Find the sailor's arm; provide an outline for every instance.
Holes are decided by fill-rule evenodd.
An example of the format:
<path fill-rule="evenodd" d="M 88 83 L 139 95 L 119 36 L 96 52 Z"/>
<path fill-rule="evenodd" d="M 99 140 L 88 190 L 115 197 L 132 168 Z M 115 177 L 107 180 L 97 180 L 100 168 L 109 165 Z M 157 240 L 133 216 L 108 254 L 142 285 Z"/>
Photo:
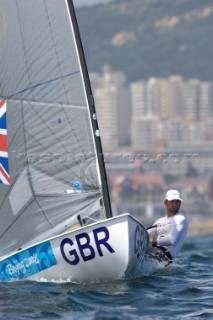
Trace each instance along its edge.
<path fill-rule="evenodd" d="M 154 243 L 161 246 L 173 246 L 177 243 L 185 229 L 186 223 L 186 221 L 184 217 L 182 219 L 182 217 L 179 219 L 174 219 L 174 223 L 171 226 L 168 232 L 168 233 L 163 234 L 159 234 L 157 238 L 152 240 L 154 241 L 151 243 L 155 244 Z M 154 242 L 155 241 L 157 242 Z"/>

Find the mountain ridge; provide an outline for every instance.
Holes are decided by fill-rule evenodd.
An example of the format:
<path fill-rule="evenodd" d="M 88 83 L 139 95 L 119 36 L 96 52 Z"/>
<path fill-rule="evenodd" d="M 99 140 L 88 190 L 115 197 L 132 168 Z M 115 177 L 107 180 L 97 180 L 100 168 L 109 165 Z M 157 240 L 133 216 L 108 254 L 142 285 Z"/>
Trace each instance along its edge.
<path fill-rule="evenodd" d="M 153 76 L 158 77 L 167 77 L 174 74 L 181 74 L 185 79 L 192 78 L 198 78 L 204 81 L 213 81 L 213 66 L 211 62 L 213 54 L 213 45 L 211 40 L 211 36 L 213 32 L 213 2 L 210 0 L 193 0 L 189 2 L 185 0 L 178 0 L 174 1 L 168 0 L 118 0 L 111 3 L 96 5 L 92 7 L 85 7 L 77 9 L 77 16 L 86 58 L 88 66 L 89 72 L 100 72 L 102 65 L 109 64 L 115 70 L 124 72 L 129 81 L 136 81 L 140 79 L 146 79 Z"/>

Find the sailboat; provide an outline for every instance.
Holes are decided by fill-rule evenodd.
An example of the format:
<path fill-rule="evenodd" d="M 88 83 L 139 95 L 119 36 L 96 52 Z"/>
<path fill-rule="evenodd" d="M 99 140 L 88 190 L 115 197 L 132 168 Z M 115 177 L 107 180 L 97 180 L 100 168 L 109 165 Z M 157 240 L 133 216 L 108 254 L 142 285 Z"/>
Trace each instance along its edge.
<path fill-rule="evenodd" d="M 71 0 L 0 0 L 0 176 L 0 282 L 8 282 L 21 280 L 91 282 L 119 279 L 139 274 L 141 266 L 148 244 L 148 234 L 146 228 L 129 213 L 113 216 L 112 212 L 100 135 L 92 92 L 73 3 Z"/>

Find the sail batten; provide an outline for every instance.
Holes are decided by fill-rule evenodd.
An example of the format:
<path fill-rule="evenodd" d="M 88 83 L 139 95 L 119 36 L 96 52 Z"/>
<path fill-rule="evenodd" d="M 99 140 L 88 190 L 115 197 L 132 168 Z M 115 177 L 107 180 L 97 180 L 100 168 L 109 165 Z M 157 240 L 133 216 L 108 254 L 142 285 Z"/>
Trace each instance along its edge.
<path fill-rule="evenodd" d="M 8 184 L 0 184 L 0 256 L 5 255 L 39 239 L 43 240 L 64 231 L 78 221 L 78 216 L 92 221 L 94 215 L 98 215 L 103 218 L 103 211 L 100 201 L 103 197 L 105 202 L 107 186 L 102 150 L 99 137 L 95 136 L 95 131 L 98 130 L 97 121 L 92 118 L 95 112 L 88 75 L 85 76 L 85 62 L 82 58 L 83 53 L 79 48 L 77 41 L 79 36 L 75 20 L 73 26 L 73 5 L 71 1 L 61 0 L 0 0 L 1 12 L 4 12 L 3 26 L 0 41 L 0 106 L 7 105 L 7 126 L 0 131 L 2 150 L 0 156 L 0 177 L 3 181 L 2 165 L 7 167 L 9 176 Z M 8 166 L 5 165 L 2 155 L 7 155 Z M 7 151 L 3 138 L 7 133 Z M 110 213 L 110 204 L 104 205 L 108 207 Z"/>
<path fill-rule="evenodd" d="M 19 91 L 12 93 L 7 97 L 3 97 L 4 100 L 7 101 L 9 99 L 15 98 L 23 93 L 34 89 L 40 87 L 50 84 L 57 81 L 61 80 L 65 78 L 75 76 L 73 75 L 78 74 L 81 72 L 78 70 L 71 73 L 66 74 L 59 77 L 55 77 L 55 78 L 43 81 L 44 82 L 34 84 L 29 87 L 22 89 Z"/>

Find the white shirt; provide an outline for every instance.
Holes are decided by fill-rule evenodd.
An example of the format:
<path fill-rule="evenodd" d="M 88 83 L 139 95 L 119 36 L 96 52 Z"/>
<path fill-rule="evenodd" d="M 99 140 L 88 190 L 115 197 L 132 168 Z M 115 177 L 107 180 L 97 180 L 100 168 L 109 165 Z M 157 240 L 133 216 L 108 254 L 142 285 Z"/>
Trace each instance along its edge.
<path fill-rule="evenodd" d="M 186 218 L 182 213 L 178 212 L 174 216 L 168 217 L 167 216 L 160 218 L 153 224 L 158 226 L 155 228 L 149 229 L 148 232 L 150 237 L 156 237 L 157 239 L 157 245 L 165 247 L 171 254 L 174 260 L 176 258 L 180 251 L 182 247 L 185 240 L 188 229 L 188 223 Z"/>

